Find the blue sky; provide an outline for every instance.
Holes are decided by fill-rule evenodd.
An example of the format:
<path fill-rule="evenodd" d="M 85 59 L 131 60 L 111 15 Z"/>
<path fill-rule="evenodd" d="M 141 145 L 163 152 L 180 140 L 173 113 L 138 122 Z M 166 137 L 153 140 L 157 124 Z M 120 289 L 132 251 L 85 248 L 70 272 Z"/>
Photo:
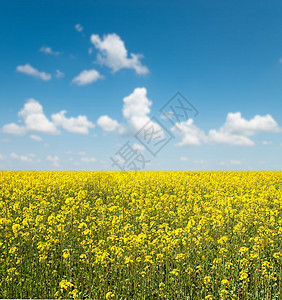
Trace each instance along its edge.
<path fill-rule="evenodd" d="M 282 17 L 282 1 L 175 1 L 27 1 L 3 0 L 0 5 L 1 66 L 0 73 L 0 170 L 114 170 L 136 168 L 150 170 L 281 170 L 282 132 Z M 178 97 L 172 98 L 178 91 L 182 94 L 198 112 L 192 110 L 178 118 L 172 110 Z M 167 117 L 161 114 L 160 110 L 166 104 Z M 146 136 L 149 127 L 151 134 Z"/>

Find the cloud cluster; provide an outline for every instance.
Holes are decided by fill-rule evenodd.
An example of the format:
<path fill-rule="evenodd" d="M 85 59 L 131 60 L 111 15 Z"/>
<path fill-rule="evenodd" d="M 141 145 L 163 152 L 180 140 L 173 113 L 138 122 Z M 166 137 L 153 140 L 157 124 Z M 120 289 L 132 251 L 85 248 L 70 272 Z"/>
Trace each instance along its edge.
<path fill-rule="evenodd" d="M 129 55 L 124 43 L 116 33 L 104 35 L 101 39 L 97 34 L 92 34 L 90 38 L 91 42 L 98 51 L 97 57 L 97 61 L 99 64 L 108 66 L 114 73 L 123 68 L 134 69 L 137 74 L 145 74 L 149 72 L 148 68 L 141 63 L 140 60 L 143 56 L 139 54 L 130 53 Z M 94 69 L 81 71 L 71 82 L 79 86 L 84 86 L 104 78 L 98 71 Z M 38 78 L 42 80 L 47 81 L 51 79 L 53 75 L 38 70 L 29 64 L 16 66 L 16 71 L 24 74 Z M 55 51 L 49 46 L 44 45 L 38 50 L 45 54 L 56 56 L 62 54 L 58 51 Z M 56 78 L 60 78 L 64 77 L 64 73 L 57 69 L 55 75 Z M 83 28 L 80 24 L 76 24 L 75 27 L 76 31 L 83 33 Z M 93 46 L 88 51 L 90 55 L 93 51 Z"/>
<path fill-rule="evenodd" d="M 34 99 L 29 99 L 22 110 L 18 113 L 18 116 L 22 118 L 24 120 L 25 126 L 26 131 L 31 132 L 31 131 L 36 132 L 38 132 L 50 134 L 58 134 L 59 132 L 53 122 L 49 121 L 47 117 L 45 116 L 42 105 L 39 102 Z"/>
<path fill-rule="evenodd" d="M 215 144 L 224 144 L 242 146 L 250 146 L 254 145 L 254 141 L 249 138 L 263 132 L 280 132 L 281 130 L 276 122 L 271 115 L 268 114 L 264 116 L 257 115 L 249 120 L 243 118 L 240 112 L 228 113 L 224 125 L 217 130 L 213 129 L 209 130 L 208 134 L 194 125 L 192 119 L 190 119 L 185 122 L 181 122 L 176 124 L 180 131 L 179 133 L 176 128 L 171 129 L 181 137 L 181 141 L 177 144 L 178 146 L 193 145 L 200 145 L 204 143 Z"/>
<path fill-rule="evenodd" d="M 175 127 L 171 129 L 175 134 L 180 136 L 181 137 L 181 141 L 176 145 L 178 146 L 193 145 L 201 145 L 203 141 L 205 141 L 206 140 L 205 133 L 195 125 L 193 119 L 189 119 L 186 121 L 184 121 L 176 124 L 180 131 L 180 134 L 178 131 Z"/>
<path fill-rule="evenodd" d="M 135 88 L 133 92 L 128 96 L 123 99 L 123 107 L 122 112 L 125 122 L 119 123 L 115 120 L 106 115 L 101 116 L 96 123 L 105 131 L 113 131 L 117 130 L 118 134 L 123 135 L 135 134 L 139 130 L 150 121 L 149 115 L 150 111 L 150 107 L 152 103 L 147 97 L 147 92 L 146 88 L 142 87 L 143 88 Z M 151 126 L 154 126 L 154 131 L 160 131 L 162 135 L 162 130 L 159 125 L 151 121 Z"/>
<path fill-rule="evenodd" d="M 112 69 L 113 72 L 116 72 L 121 69 L 124 68 L 134 69 L 137 74 L 145 74 L 149 71 L 147 67 L 141 64 L 140 60 L 143 56 L 139 54 L 130 53 L 130 55 L 128 58 L 128 52 L 123 41 L 121 39 L 117 34 L 113 33 L 114 34 L 109 34 L 105 35 L 100 39 L 99 35 L 93 34 L 91 36 L 91 41 L 94 46 L 99 52 L 97 56 L 97 60 L 101 65 L 105 65 Z"/>
<path fill-rule="evenodd" d="M 56 114 L 53 114 L 51 117 L 55 125 L 56 126 L 64 128 L 65 130 L 73 133 L 84 134 L 88 134 L 90 128 L 94 128 L 95 126 L 92 122 L 88 121 L 88 120 L 86 116 L 79 116 L 75 118 L 73 117 L 68 118 L 64 115 L 68 112 L 64 110 Z"/>
<path fill-rule="evenodd" d="M 16 135 L 23 135 L 31 132 L 30 139 L 39 140 L 42 138 L 38 136 L 31 133 L 40 133 L 51 134 L 53 135 L 60 134 L 58 127 L 61 127 L 67 131 L 74 133 L 83 134 L 88 134 L 90 128 L 94 128 L 94 124 L 88 120 L 86 116 L 79 116 L 75 118 L 73 117 L 68 118 L 65 116 L 66 112 L 65 110 L 55 114 L 51 114 L 51 121 L 47 118 L 40 103 L 34 99 L 29 99 L 25 104 L 23 109 L 18 113 L 18 117 L 24 121 L 24 125 L 19 125 L 15 123 L 6 124 L 2 128 L 2 132 L 7 134 Z"/>

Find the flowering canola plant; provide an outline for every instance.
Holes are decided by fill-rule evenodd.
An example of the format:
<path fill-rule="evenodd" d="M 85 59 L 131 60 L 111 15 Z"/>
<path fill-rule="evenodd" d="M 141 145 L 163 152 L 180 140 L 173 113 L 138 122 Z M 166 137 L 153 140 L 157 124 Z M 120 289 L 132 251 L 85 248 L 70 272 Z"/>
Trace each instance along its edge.
<path fill-rule="evenodd" d="M 0 173 L 0 298 L 113 299 L 280 299 L 282 292 L 282 172 L 93 172 L 28 172 L 6 171 Z"/>

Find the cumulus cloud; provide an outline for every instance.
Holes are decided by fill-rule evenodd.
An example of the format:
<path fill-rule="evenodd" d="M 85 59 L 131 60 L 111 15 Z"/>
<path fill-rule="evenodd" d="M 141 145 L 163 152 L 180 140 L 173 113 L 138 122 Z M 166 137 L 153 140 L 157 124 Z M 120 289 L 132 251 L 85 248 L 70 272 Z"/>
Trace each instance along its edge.
<path fill-rule="evenodd" d="M 179 158 L 181 159 L 179 160 L 183 161 L 187 161 L 190 160 L 186 157 L 183 156 Z"/>
<path fill-rule="evenodd" d="M 20 126 L 14 123 L 7 124 L 2 127 L 2 132 L 7 134 L 16 135 L 23 135 L 29 132 L 39 132 L 51 134 L 56 134 L 60 133 L 52 122 L 48 120 L 43 111 L 43 108 L 39 102 L 31 98 L 25 103 L 24 108 L 17 114 L 24 122 L 24 126 Z"/>
<path fill-rule="evenodd" d="M 2 132 L 6 134 L 16 135 L 21 136 L 19 135 L 24 135 L 26 132 L 26 128 L 24 126 L 20 126 L 14 123 L 9 123 L 11 124 L 7 124 L 2 127 Z"/>
<path fill-rule="evenodd" d="M 41 47 L 39 51 L 44 53 L 47 54 L 57 56 L 61 53 L 57 51 L 53 51 L 51 47 L 47 46 L 46 47 L 45 45 Z"/>
<path fill-rule="evenodd" d="M 200 145 L 204 143 L 217 144 L 224 144 L 242 146 L 250 146 L 254 145 L 254 141 L 249 138 L 260 133 L 273 132 L 280 132 L 281 130 L 278 125 L 276 121 L 268 114 L 264 116 L 256 115 L 251 120 L 247 120 L 242 117 L 240 112 L 235 113 L 228 113 L 224 125 L 217 130 L 213 129 L 209 130 L 208 134 L 204 134 L 206 133 L 195 125 L 194 126 L 192 118 L 184 122 L 178 123 L 176 124 L 180 131 L 179 133 L 175 128 L 172 128 L 176 135 L 179 135 L 181 137 L 181 141 L 177 144 L 178 146 L 193 145 Z"/>
<path fill-rule="evenodd" d="M 21 65 L 17 66 L 16 71 L 28 75 L 39 78 L 45 81 L 47 81 L 51 79 L 52 78 L 51 74 L 50 74 L 43 72 L 39 71 L 33 67 L 29 64 L 24 64 L 26 65 Z"/>
<path fill-rule="evenodd" d="M 219 130 L 210 130 L 208 138 L 211 143 L 223 143 L 233 145 L 254 145 L 254 143 L 249 137 L 260 133 L 267 132 L 279 132 L 280 130 L 278 125 L 276 121 L 268 114 L 264 116 L 256 115 L 251 120 L 247 120 L 242 117 L 240 111 L 235 113 L 228 113 L 225 123 Z"/>
<path fill-rule="evenodd" d="M 77 76 L 72 80 L 72 83 L 76 84 L 80 86 L 83 86 L 89 84 L 98 80 L 98 79 L 102 79 L 103 77 L 99 72 L 94 69 L 90 69 L 92 70 L 85 70 L 83 71 Z"/>
<path fill-rule="evenodd" d="M 29 99 L 22 110 L 18 113 L 18 116 L 22 118 L 24 120 L 25 126 L 26 131 L 30 131 L 39 132 L 50 134 L 58 134 L 59 132 L 54 124 L 50 121 L 48 119 L 44 114 L 42 105 L 37 101 L 33 99 Z"/>
<path fill-rule="evenodd" d="M 97 122 L 97 123 L 103 130 L 108 131 L 113 131 L 117 130 L 118 134 L 123 135 L 128 135 L 137 133 L 138 131 L 148 123 L 155 133 L 157 133 L 157 131 L 161 138 L 165 135 L 161 127 L 156 123 L 151 120 L 148 116 L 150 112 L 150 107 L 152 103 L 147 97 L 147 92 L 146 88 L 142 87 L 143 88 L 135 88 L 133 92 L 128 96 L 123 99 L 123 107 L 122 111 L 124 122 L 120 123 L 116 121 L 105 115 L 100 117 Z"/>
<path fill-rule="evenodd" d="M 277 122 L 273 119 L 271 115 L 268 114 L 264 116 L 256 115 L 251 120 L 247 120 L 242 117 L 240 111 L 235 113 L 228 113 L 225 124 L 223 126 L 220 130 L 226 132 L 233 134 L 238 134 L 242 135 L 251 136 L 261 132 L 278 132 L 279 128 Z"/>
<path fill-rule="evenodd" d="M 175 125 L 179 128 L 173 127 L 172 130 L 175 134 L 176 135 L 181 137 L 181 141 L 175 145 L 178 145 L 176 146 L 196 145 L 200 145 L 204 142 L 206 141 L 205 133 L 195 125 L 193 123 L 193 119 L 189 119 L 186 121 L 180 122 Z"/>
<path fill-rule="evenodd" d="M 88 134 L 90 128 L 94 128 L 94 124 L 88 120 L 86 116 L 80 115 L 77 117 L 73 117 L 67 118 L 65 115 L 67 111 L 63 110 L 61 112 L 51 115 L 51 120 L 48 119 L 44 113 L 42 105 L 34 99 L 29 99 L 25 104 L 23 109 L 18 113 L 19 118 L 23 119 L 24 125 L 21 126 L 14 123 L 7 124 L 2 127 L 2 132 L 7 134 L 16 135 L 23 135 L 29 133 L 31 138 L 35 140 L 39 140 L 42 138 L 32 133 L 38 132 L 42 133 L 55 135 L 60 133 L 57 127 L 61 127 L 70 132 L 82 134 Z"/>
<path fill-rule="evenodd" d="M 114 73 L 115 72 L 123 68 L 127 68 L 135 70 L 137 74 L 145 74 L 149 72 L 148 68 L 141 64 L 140 60 L 143 56 L 140 54 L 136 54 L 130 53 L 128 58 L 128 52 L 123 41 L 121 39 L 117 34 L 113 33 L 113 34 L 104 35 L 101 39 L 99 35 L 93 34 L 91 36 L 91 41 L 94 46 L 99 52 L 97 56 L 97 60 L 101 65 L 105 65 L 112 69 Z"/>
<path fill-rule="evenodd" d="M 118 128 L 119 124 L 116 120 L 112 119 L 108 116 L 106 115 L 102 115 L 97 121 L 97 125 L 99 126 L 105 131 L 109 132 L 114 131 Z"/>
<path fill-rule="evenodd" d="M 81 24 L 77 24 L 73 27 L 75 28 L 77 32 L 83 32 L 83 28 L 84 29 L 82 25 Z"/>
<path fill-rule="evenodd" d="M 79 116 L 75 118 L 73 117 L 68 118 L 64 115 L 68 112 L 64 110 L 56 114 L 53 114 L 51 117 L 53 121 L 56 126 L 60 126 L 64 128 L 66 130 L 73 133 L 86 134 L 88 134 L 90 128 L 94 128 L 95 125 L 92 122 L 88 121 L 87 117 L 79 115 Z"/>
<path fill-rule="evenodd" d="M 241 135 L 232 134 L 227 132 L 223 132 L 220 130 L 218 131 L 214 130 L 210 130 L 208 137 L 210 142 L 214 144 L 225 144 L 241 146 L 250 146 L 254 145 L 254 142 L 249 138 L 245 136 Z"/>
<path fill-rule="evenodd" d="M 123 99 L 124 104 L 122 112 L 123 116 L 127 123 L 120 124 L 118 131 L 120 135 L 132 134 L 138 131 L 146 124 L 151 120 L 148 115 L 150 112 L 150 107 L 152 103 L 147 97 L 147 92 L 146 88 L 135 88 L 133 92 L 128 96 Z M 152 124 L 155 128 L 153 129 L 156 131 L 160 129 L 158 124 L 152 122 Z"/>

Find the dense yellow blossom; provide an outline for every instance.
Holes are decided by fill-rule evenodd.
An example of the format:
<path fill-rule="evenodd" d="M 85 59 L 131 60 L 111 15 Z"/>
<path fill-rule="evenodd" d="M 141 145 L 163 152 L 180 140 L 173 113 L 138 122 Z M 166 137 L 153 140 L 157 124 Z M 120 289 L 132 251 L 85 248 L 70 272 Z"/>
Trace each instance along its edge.
<path fill-rule="evenodd" d="M 282 199 L 282 172 L 0 172 L 0 298 L 121 299 L 277 299 L 282 295 Z"/>

